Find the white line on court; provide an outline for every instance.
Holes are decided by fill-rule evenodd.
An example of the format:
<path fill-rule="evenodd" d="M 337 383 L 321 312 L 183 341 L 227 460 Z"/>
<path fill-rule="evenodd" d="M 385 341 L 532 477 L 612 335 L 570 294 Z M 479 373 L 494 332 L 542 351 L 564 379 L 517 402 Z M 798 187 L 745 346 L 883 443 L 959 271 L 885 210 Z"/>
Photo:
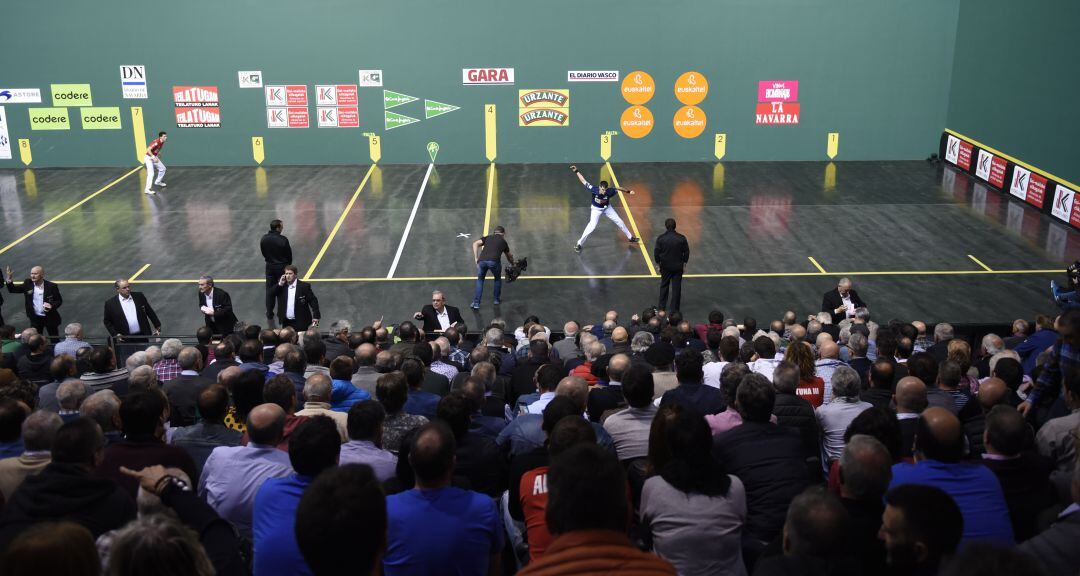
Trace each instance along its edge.
<path fill-rule="evenodd" d="M 425 190 L 434 164 L 430 163 L 426 172 L 420 189 L 415 201 L 405 229 L 401 239 L 391 266 L 386 278 L 391 279 L 393 278 L 406 242 Z"/>

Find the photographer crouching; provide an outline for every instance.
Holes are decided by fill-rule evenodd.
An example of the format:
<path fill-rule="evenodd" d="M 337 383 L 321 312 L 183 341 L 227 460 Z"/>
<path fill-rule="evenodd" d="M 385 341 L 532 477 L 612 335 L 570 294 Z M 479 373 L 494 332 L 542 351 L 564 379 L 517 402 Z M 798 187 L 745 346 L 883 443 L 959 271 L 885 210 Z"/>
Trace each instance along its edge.
<path fill-rule="evenodd" d="M 474 310 L 479 310 L 483 291 L 484 283 L 487 272 L 491 271 L 494 277 L 494 305 L 498 306 L 501 302 L 502 274 L 501 259 L 504 254 L 510 266 L 514 266 L 514 261 L 505 237 L 505 229 L 501 226 L 496 226 L 492 234 L 481 238 L 472 243 L 473 254 L 477 265 L 477 277 L 474 297 L 470 307 Z"/>
<path fill-rule="evenodd" d="M 1056 281 L 1051 280 L 1051 290 L 1052 296 L 1056 304 L 1061 308 L 1063 312 L 1076 308 L 1080 308 L 1080 261 L 1076 261 L 1067 268 L 1066 272 L 1068 279 L 1068 289 L 1064 290 L 1058 285 Z"/>

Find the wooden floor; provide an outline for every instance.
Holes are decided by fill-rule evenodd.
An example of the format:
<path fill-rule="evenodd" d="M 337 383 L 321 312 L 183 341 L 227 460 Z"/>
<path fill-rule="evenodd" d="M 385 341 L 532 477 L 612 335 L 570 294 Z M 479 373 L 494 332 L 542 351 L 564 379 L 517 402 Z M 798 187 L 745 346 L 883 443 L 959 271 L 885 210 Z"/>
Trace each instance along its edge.
<path fill-rule="evenodd" d="M 451 305 L 467 308 L 474 288 L 471 242 L 496 225 L 503 225 L 515 256 L 529 256 L 529 271 L 519 282 L 505 286 L 501 309 L 492 308 L 490 279 L 481 312 L 465 314 L 470 326 L 481 326 L 498 314 L 514 324 L 530 313 L 556 324 L 572 318 L 592 323 L 613 307 L 628 316 L 656 303 L 658 279 L 648 257 L 666 218 L 674 217 L 691 244 L 691 258 L 684 287 L 683 312 L 701 319 L 714 307 L 732 316 L 773 319 L 790 307 L 804 314 L 818 309 L 822 295 L 842 275 L 850 275 L 878 321 L 893 317 L 962 323 L 1003 322 L 1054 310 L 1047 283 L 1080 254 L 1080 233 L 948 169 L 921 162 L 753 162 L 581 165 L 590 180 L 605 178 L 637 192 L 614 205 L 644 240 L 643 248 L 629 245 L 610 221 L 603 219 L 580 255 L 571 249 L 589 218 L 589 196 L 564 165 L 391 165 L 383 166 L 169 167 L 167 187 L 153 197 L 141 193 L 146 173 L 138 168 L 0 170 L 0 266 L 11 266 L 22 279 L 33 265 L 44 265 L 47 277 L 62 284 L 64 322 L 81 321 L 89 335 L 103 335 L 102 308 L 116 278 L 133 278 L 158 312 L 168 333 L 189 334 L 201 323 L 196 294 L 197 277 L 211 273 L 232 296 L 241 320 L 263 322 L 263 265 L 257 243 L 273 218 L 283 219 L 301 275 L 313 281 L 325 323 L 342 317 L 362 326 L 384 315 L 391 322 L 402 321 L 428 301 L 432 289 L 444 290 Z M 22 326 L 26 322 L 20 297 L 7 295 L 3 308 L 6 321 Z"/>

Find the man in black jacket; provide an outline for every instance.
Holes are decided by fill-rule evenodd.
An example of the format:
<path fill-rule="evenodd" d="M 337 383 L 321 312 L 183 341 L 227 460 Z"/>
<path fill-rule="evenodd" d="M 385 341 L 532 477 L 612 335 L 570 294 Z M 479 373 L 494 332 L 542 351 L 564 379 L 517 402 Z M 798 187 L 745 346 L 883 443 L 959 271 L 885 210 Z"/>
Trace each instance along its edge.
<path fill-rule="evenodd" d="M 666 231 L 657 238 L 654 250 L 654 258 L 660 270 L 661 276 L 659 303 L 659 310 L 679 311 L 681 302 L 681 284 L 685 265 L 688 261 L 689 255 L 689 246 L 685 236 L 675 231 L 676 227 L 676 221 L 669 217 L 665 222 Z M 668 309 L 669 285 L 671 290 L 671 307 Z"/>
<path fill-rule="evenodd" d="M 104 307 L 104 324 L 109 334 L 118 340 L 138 341 L 146 339 L 131 338 L 131 336 L 161 335 L 161 323 L 145 296 L 141 293 L 132 291 L 129 282 L 124 279 L 118 279 L 114 284 L 118 294 L 117 298 L 111 298 L 106 301 Z"/>
<path fill-rule="evenodd" d="M 287 265 L 274 290 L 277 299 L 278 317 L 282 327 L 293 327 L 299 332 L 306 331 L 310 326 L 319 326 L 320 314 L 318 301 L 311 288 L 310 283 L 299 280 L 297 266 Z"/>
<path fill-rule="evenodd" d="M 14 493 L 0 515 L 0 550 L 5 549 L 12 540 L 28 527 L 40 522 L 65 520 L 72 521 L 87 528 L 95 538 L 108 531 L 120 528 L 136 517 L 136 506 L 132 498 L 109 479 L 93 477 L 91 473 L 103 459 L 105 441 L 99 425 L 86 418 L 78 418 L 61 426 L 55 436 L 51 452 L 52 462 L 38 474 L 28 476 Z"/>
<path fill-rule="evenodd" d="M 292 255 L 291 246 L 287 237 L 282 234 L 283 224 L 281 220 L 275 218 L 270 224 L 270 230 L 260 239 L 260 249 L 265 261 L 266 287 L 266 295 L 265 302 L 267 319 L 272 323 L 279 279 L 284 272 L 286 266 L 292 264 Z"/>
<path fill-rule="evenodd" d="M 773 383 L 775 394 L 773 413 L 776 417 L 778 426 L 791 428 L 798 431 L 802 442 L 804 457 L 809 460 L 817 460 L 820 456 L 820 439 L 819 426 L 814 409 L 808 401 L 795 394 L 800 378 L 798 366 L 790 362 L 785 361 L 778 363 L 773 373 Z"/>
<path fill-rule="evenodd" d="M 856 308 L 866 307 L 865 302 L 859 297 L 857 292 L 853 289 L 851 279 L 844 277 L 838 281 L 838 287 L 824 294 L 821 311 L 831 313 L 833 320 L 833 324 L 838 324 L 846 318 L 854 317 Z"/>
<path fill-rule="evenodd" d="M 206 388 L 213 385 L 215 381 L 200 375 L 202 368 L 202 356 L 195 347 L 183 347 L 177 357 L 178 362 L 182 370 L 179 376 L 162 384 L 162 388 L 168 399 L 171 408 L 170 413 L 170 423 L 172 427 L 190 426 L 196 423 L 196 409 L 199 394 Z"/>
<path fill-rule="evenodd" d="M 421 311 L 414 314 L 414 319 L 423 321 L 423 331 L 428 334 L 444 332 L 449 327 L 464 323 L 458 308 L 445 304 L 445 297 L 441 291 L 433 291 L 432 296 L 432 303 L 423 307 Z"/>
<path fill-rule="evenodd" d="M 47 333 L 51 336 L 58 336 L 61 319 L 58 310 L 63 301 L 58 287 L 55 283 L 45 280 L 44 269 L 40 266 L 34 266 L 30 272 L 30 277 L 23 280 L 18 286 L 14 283 L 13 274 L 10 267 L 5 267 L 5 279 L 8 292 L 13 293 L 22 293 L 24 297 L 25 311 L 30 324 L 41 334 Z"/>
<path fill-rule="evenodd" d="M 199 278 L 199 293 L 198 298 L 201 312 L 204 316 L 205 325 L 215 334 L 227 335 L 232 333 L 238 321 L 233 311 L 230 295 L 225 291 L 215 286 L 212 276 L 205 275 Z"/>

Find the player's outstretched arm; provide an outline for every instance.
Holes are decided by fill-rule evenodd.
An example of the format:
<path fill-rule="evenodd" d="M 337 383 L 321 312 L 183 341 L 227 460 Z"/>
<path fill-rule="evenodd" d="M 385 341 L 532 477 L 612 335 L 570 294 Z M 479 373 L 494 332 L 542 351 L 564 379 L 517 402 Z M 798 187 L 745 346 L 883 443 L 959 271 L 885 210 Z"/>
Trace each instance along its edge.
<path fill-rule="evenodd" d="M 582 185 L 588 187 L 589 185 L 588 181 L 585 178 L 580 172 L 576 166 L 577 165 L 571 165 L 570 168 L 573 173 L 577 176 Z"/>

